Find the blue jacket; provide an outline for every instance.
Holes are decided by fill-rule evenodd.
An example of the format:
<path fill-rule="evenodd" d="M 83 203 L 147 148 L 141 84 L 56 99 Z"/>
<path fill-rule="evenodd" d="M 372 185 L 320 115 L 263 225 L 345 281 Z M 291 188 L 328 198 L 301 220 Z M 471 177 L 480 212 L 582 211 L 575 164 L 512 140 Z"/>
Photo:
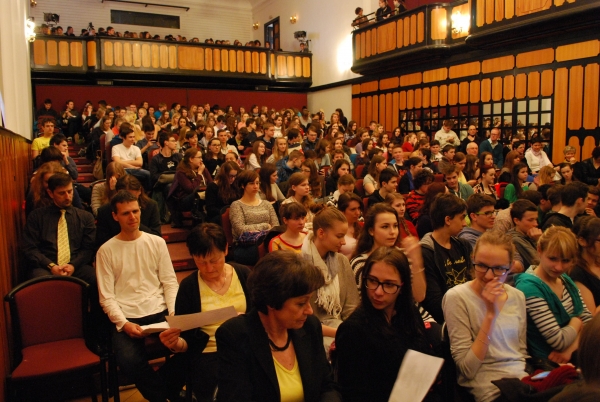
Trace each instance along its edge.
<path fill-rule="evenodd" d="M 490 141 L 487 139 L 480 143 L 479 148 L 479 156 L 483 152 L 490 152 L 493 156 L 494 163 L 498 169 L 502 169 L 504 160 L 503 151 L 503 146 L 499 141 L 495 147 L 496 148 L 492 148 Z"/>

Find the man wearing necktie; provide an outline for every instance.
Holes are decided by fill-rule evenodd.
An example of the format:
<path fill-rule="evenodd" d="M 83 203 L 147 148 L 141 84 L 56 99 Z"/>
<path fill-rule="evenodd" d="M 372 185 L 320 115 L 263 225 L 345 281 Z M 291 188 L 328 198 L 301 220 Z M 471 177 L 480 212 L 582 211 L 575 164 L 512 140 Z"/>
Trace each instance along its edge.
<path fill-rule="evenodd" d="M 86 211 L 72 206 L 73 194 L 73 185 L 71 177 L 65 173 L 55 173 L 48 181 L 48 194 L 53 201 L 52 205 L 34 210 L 28 216 L 23 237 L 23 250 L 27 264 L 28 277 L 36 277 L 50 275 L 73 276 L 81 279 L 90 284 L 93 290 L 96 286 L 96 279 L 95 270 L 91 265 L 94 255 L 94 247 L 96 230 L 93 215 Z"/>

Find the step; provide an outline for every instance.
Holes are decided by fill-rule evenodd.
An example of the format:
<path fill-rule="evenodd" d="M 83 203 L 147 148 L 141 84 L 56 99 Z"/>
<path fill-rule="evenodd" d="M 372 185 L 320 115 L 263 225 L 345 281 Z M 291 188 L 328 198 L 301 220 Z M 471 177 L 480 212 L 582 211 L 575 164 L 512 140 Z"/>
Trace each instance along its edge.
<path fill-rule="evenodd" d="M 168 243 L 167 246 L 173 266 L 175 271 L 183 271 L 192 269 L 196 269 L 194 261 L 187 248 L 186 244 L 182 242 L 177 243 Z"/>
<path fill-rule="evenodd" d="M 82 173 L 84 174 L 79 174 L 77 181 L 80 183 L 90 182 L 96 181 L 96 179 L 93 175 L 92 173 Z"/>
<path fill-rule="evenodd" d="M 77 172 L 80 173 L 92 173 L 93 171 L 93 166 L 91 165 L 77 165 Z"/>
<path fill-rule="evenodd" d="M 92 163 L 86 158 L 84 157 L 72 157 L 72 158 L 77 165 L 84 165 Z"/>
<path fill-rule="evenodd" d="M 170 224 L 166 224 L 161 226 L 162 236 L 164 240 L 168 243 L 176 243 L 181 242 L 185 243 L 186 240 L 189 234 L 190 230 L 186 228 L 172 228 Z"/>

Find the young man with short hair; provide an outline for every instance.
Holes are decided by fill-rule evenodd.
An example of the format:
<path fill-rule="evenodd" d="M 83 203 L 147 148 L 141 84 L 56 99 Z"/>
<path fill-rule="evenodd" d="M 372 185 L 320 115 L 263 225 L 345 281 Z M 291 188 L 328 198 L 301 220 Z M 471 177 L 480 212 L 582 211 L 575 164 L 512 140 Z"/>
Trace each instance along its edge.
<path fill-rule="evenodd" d="M 299 130 L 298 130 L 294 128 L 287 131 L 288 146 L 288 150 L 290 153 L 293 149 L 294 150 L 302 151 L 302 138 L 300 134 Z"/>
<path fill-rule="evenodd" d="M 452 129 L 454 125 L 454 120 L 445 120 L 441 129 L 435 133 L 434 139 L 438 141 L 441 148 L 442 148 L 448 143 L 455 146 L 460 146 L 460 140 L 456 133 Z"/>
<path fill-rule="evenodd" d="M 275 134 L 275 129 L 273 124 L 269 123 L 264 123 L 263 126 L 263 136 L 261 139 L 265 144 L 266 149 L 270 151 L 272 151 L 274 144 L 273 138 Z"/>
<path fill-rule="evenodd" d="M 472 266 L 471 258 L 472 248 L 467 240 L 456 237 L 466 225 L 465 219 L 467 207 L 464 201 L 450 194 L 446 193 L 438 196 L 432 204 L 430 214 L 433 232 L 427 233 L 421 240 L 422 252 L 427 284 L 426 296 L 422 303 L 423 307 L 433 316 L 437 323 L 444 323 L 444 317 L 442 309 L 442 300 L 446 292 L 454 286 L 464 283 L 468 280 Z"/>
<path fill-rule="evenodd" d="M 144 134 L 144 138 L 140 139 L 135 145 L 139 148 L 142 155 L 143 163 L 143 167 L 148 168 L 148 157 L 149 153 L 159 148 L 157 144 L 157 140 L 155 137 L 155 130 L 153 124 L 145 124 L 142 128 Z"/>
<path fill-rule="evenodd" d="M 177 140 L 176 135 L 173 131 L 172 133 L 161 133 L 158 141 L 161 151 L 153 157 L 149 165 L 149 169 L 151 177 L 151 183 L 153 187 L 157 182 L 162 173 L 169 172 L 175 172 L 179 163 L 183 158 L 182 154 L 176 152 L 177 146 Z"/>
<path fill-rule="evenodd" d="M 278 183 L 286 182 L 293 173 L 300 172 L 301 170 L 300 168 L 304 160 L 304 155 L 298 150 L 292 150 L 289 155 L 281 159 L 277 164 Z"/>
<path fill-rule="evenodd" d="M 50 144 L 59 150 L 63 156 L 63 160 L 61 160 L 61 165 L 66 169 L 73 180 L 77 180 L 78 176 L 78 172 L 77 167 L 73 159 L 69 156 L 68 143 L 67 138 L 62 134 L 56 134 L 50 139 Z"/>
<path fill-rule="evenodd" d="M 398 187 L 398 192 L 401 194 L 407 194 L 415 189 L 414 184 L 414 178 L 416 174 L 422 170 L 423 166 L 423 160 L 419 157 L 410 157 L 404 164 L 408 170 L 401 178 Z"/>
<path fill-rule="evenodd" d="M 587 203 L 585 213 L 590 216 L 599 216 L 600 212 L 598 212 L 599 201 L 600 199 L 600 188 L 596 186 L 591 186 L 589 186 Z"/>
<path fill-rule="evenodd" d="M 401 144 L 394 144 L 392 147 L 392 153 L 393 159 L 388 163 L 389 167 L 396 171 L 399 176 L 405 173 L 406 169 L 404 165 L 404 158 L 403 156 L 404 152 Z"/>
<path fill-rule="evenodd" d="M 226 127 L 225 129 L 221 129 L 217 131 L 217 137 L 219 140 L 221 144 L 220 152 L 224 155 L 225 155 L 230 152 L 231 152 L 235 153 L 239 158 L 239 154 L 236 146 L 229 144 L 230 137 L 230 133 L 228 129 Z"/>
<path fill-rule="evenodd" d="M 442 153 L 440 152 L 441 148 L 440 143 L 438 140 L 434 140 L 430 142 L 431 160 L 431 162 L 440 162 L 443 157 Z"/>
<path fill-rule="evenodd" d="M 142 169 L 143 163 L 143 159 L 140 149 L 134 144 L 135 140 L 135 134 L 130 124 L 128 123 L 123 123 L 120 128 L 119 135 L 123 141 L 122 143 L 112 147 L 112 160 L 121 163 L 125 169 L 126 172 L 133 175 L 138 178 L 146 190 L 147 191 L 151 191 L 150 182 L 150 173 L 148 170 Z"/>
<path fill-rule="evenodd" d="M 589 186 L 582 182 L 577 181 L 565 185 L 561 193 L 561 206 L 558 212 L 547 216 L 541 229 L 545 231 L 545 230 L 552 226 L 561 226 L 572 229 L 577 215 L 584 213 L 587 206 L 587 201 Z"/>
<path fill-rule="evenodd" d="M 517 252 L 519 253 L 523 261 L 524 268 L 528 269 L 531 265 L 535 265 L 539 264 L 539 258 L 537 252 L 537 242 L 543 232 L 539 229 L 537 220 L 538 216 L 538 211 L 536 205 L 531 201 L 524 199 L 520 199 L 511 204 L 510 215 L 515 227 L 507 232 L 507 235 L 511 236 L 512 240 Z"/>
<path fill-rule="evenodd" d="M 354 177 L 350 174 L 347 174 L 340 176 L 337 182 L 337 189 L 333 193 L 328 199 L 327 204 L 328 207 L 337 207 L 339 196 L 345 193 L 354 191 L 356 179 L 355 181 Z"/>
<path fill-rule="evenodd" d="M 377 203 L 384 202 L 388 194 L 395 193 L 398 186 L 398 176 L 396 172 L 390 168 L 387 168 L 380 172 L 379 177 L 379 189 L 376 189 L 368 198 L 368 207 L 370 207 Z"/>
<path fill-rule="evenodd" d="M 32 143 L 31 149 L 32 155 L 32 159 L 34 159 L 40 154 L 43 149 L 49 147 L 51 138 L 54 134 L 55 124 L 55 119 L 47 117 L 41 120 L 40 125 L 42 133 L 42 136 L 35 138 Z"/>
<path fill-rule="evenodd" d="M 314 151 L 316 147 L 317 143 L 317 139 L 318 135 L 316 126 L 310 125 L 307 130 L 306 138 L 305 140 L 302 144 L 302 148 L 304 152 L 310 150 Z"/>
<path fill-rule="evenodd" d="M 434 174 L 429 171 L 430 170 L 423 169 L 416 174 L 413 179 L 414 190 L 410 192 L 406 200 L 406 218 L 415 224 L 420 214 L 420 210 L 424 202 L 426 193 L 429 186 L 434 180 Z"/>
<path fill-rule="evenodd" d="M 600 185 L 600 146 L 597 146 L 592 150 L 592 154 L 590 158 L 584 160 L 574 165 L 575 174 L 576 178 L 583 182 L 587 184 L 596 186 Z"/>
<path fill-rule="evenodd" d="M 448 161 L 453 162 L 456 151 L 456 149 L 453 145 L 449 144 L 447 144 L 442 148 L 442 153 L 443 157 L 447 159 Z"/>
<path fill-rule="evenodd" d="M 471 225 L 462 229 L 458 237 L 467 240 L 474 248 L 478 239 L 484 232 L 493 228 L 495 219 L 497 212 L 495 209 L 496 200 L 490 196 L 480 193 L 473 194 L 466 202 L 467 204 L 467 213 L 470 219 Z"/>
<path fill-rule="evenodd" d="M 474 194 L 474 190 L 470 185 L 466 184 L 460 183 L 458 179 L 458 169 L 456 165 L 447 165 L 443 172 L 446 185 L 450 192 L 456 196 L 466 201 L 470 196 Z"/>

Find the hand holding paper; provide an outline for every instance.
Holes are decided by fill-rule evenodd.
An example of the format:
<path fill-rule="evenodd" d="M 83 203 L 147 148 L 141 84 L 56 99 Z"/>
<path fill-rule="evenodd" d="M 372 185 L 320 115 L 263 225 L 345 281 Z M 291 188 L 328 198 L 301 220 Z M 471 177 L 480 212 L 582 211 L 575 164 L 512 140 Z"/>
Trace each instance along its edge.
<path fill-rule="evenodd" d="M 444 361 L 443 359 L 428 355 L 412 350 L 408 350 L 402 362 L 397 379 L 390 395 L 389 402 L 413 402 L 422 401 L 433 384 Z"/>

